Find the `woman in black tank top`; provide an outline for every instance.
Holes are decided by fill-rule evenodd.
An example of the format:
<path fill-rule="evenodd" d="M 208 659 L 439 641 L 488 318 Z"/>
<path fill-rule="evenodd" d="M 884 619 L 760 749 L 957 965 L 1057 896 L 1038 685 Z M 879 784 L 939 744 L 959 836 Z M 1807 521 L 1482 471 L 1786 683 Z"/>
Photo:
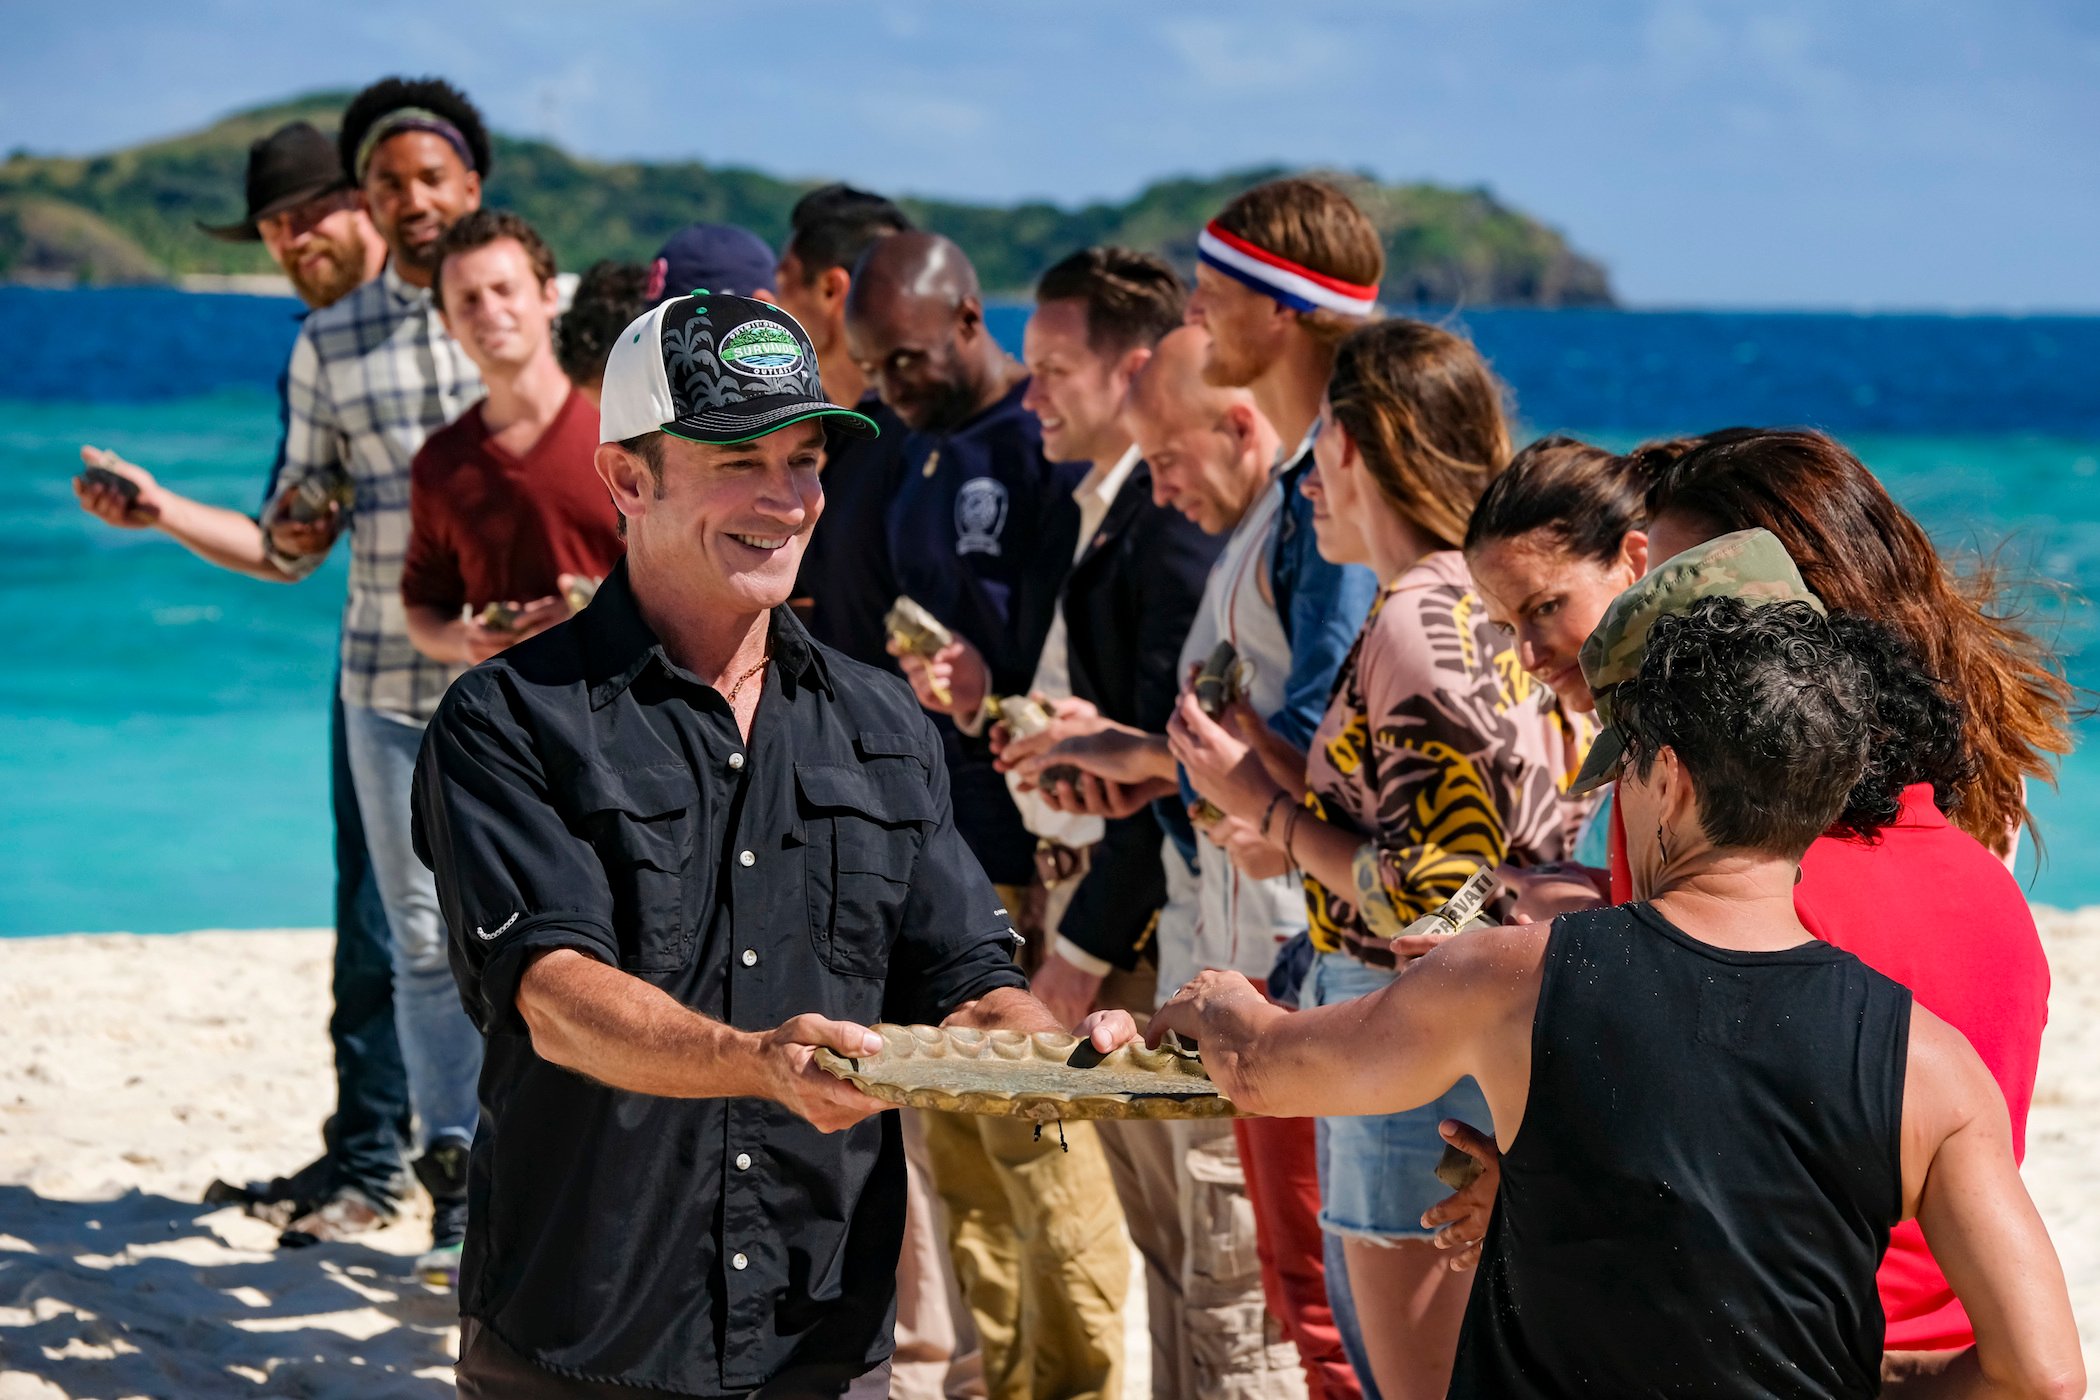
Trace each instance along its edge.
<path fill-rule="evenodd" d="M 1198 1039 L 1211 1073 L 1244 1110 L 1319 1115 L 1388 1112 L 1431 1100 L 1463 1073 L 1477 1077 L 1504 1132 L 1501 1189 L 1461 1336 L 1450 1394 L 1469 1397 L 1832 1397 L 1882 1394 L 1882 1330 L 1874 1276 L 1891 1227 L 1915 1210 L 1977 1325 L 1978 1347 L 1948 1359 L 1946 1376 L 1889 1384 L 1937 1394 L 2082 1394 L 2078 1341 L 2059 1267 L 2016 1172 L 2002 1100 L 1973 1050 L 1896 984 L 1806 933 L 1792 912 L 1798 857 L 1838 813 L 1865 764 L 1872 681 L 1766 537 L 1725 537 L 1666 563 L 1614 604 L 1582 658 L 1607 720 L 1638 902 L 1533 926 L 1460 934 L 1371 998 L 1286 1017 L 1231 974 L 1208 974 L 1179 993 L 1152 1025 Z"/>

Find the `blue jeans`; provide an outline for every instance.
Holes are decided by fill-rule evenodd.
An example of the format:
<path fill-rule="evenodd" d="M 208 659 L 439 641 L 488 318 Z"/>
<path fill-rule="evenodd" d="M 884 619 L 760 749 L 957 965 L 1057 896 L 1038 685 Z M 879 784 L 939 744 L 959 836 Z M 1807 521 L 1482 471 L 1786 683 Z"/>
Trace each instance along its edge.
<path fill-rule="evenodd" d="M 334 1005 L 329 1024 L 336 1069 L 337 1097 L 329 1148 L 333 1163 L 333 1184 L 353 1186 L 379 1204 L 392 1201 L 401 1176 L 402 1148 L 410 1126 L 409 1097 L 394 1021 L 391 936 L 372 872 L 348 757 L 343 706 L 338 689 L 333 692 L 331 724 L 331 800 L 335 840 L 335 941 L 331 988 Z"/>
<path fill-rule="evenodd" d="M 411 838 L 410 795 L 414 770 L 424 731 L 423 725 L 348 703 L 344 710 L 349 757 L 374 874 L 392 935 L 395 1021 L 414 1114 L 419 1151 L 443 1136 L 471 1142 L 478 1115 L 477 1089 L 483 1049 L 481 1037 L 466 1015 L 449 964 L 447 938 L 432 875 L 414 852 Z"/>
<path fill-rule="evenodd" d="M 1395 1114 L 1321 1119 L 1329 1149 L 1322 1187 L 1321 1226 L 1330 1233 L 1380 1240 L 1427 1239 L 1436 1232 L 1419 1224 L 1422 1213 L 1451 1193 L 1433 1173 L 1445 1147 L 1437 1129 L 1442 1118 L 1458 1118 L 1485 1132 L 1493 1132 L 1486 1102 L 1476 1082 L 1467 1076 L 1430 1104 Z M 1387 986 L 1399 975 L 1391 970 L 1372 967 L 1344 953 L 1320 953 L 1315 961 L 1305 1001 L 1321 1007 L 1353 1000 Z"/>

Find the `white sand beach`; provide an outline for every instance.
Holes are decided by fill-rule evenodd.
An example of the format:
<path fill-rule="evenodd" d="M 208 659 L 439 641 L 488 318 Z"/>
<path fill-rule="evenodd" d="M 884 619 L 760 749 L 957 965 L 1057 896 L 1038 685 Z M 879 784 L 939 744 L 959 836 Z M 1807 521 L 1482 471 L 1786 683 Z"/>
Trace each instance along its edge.
<path fill-rule="evenodd" d="M 58 1397 L 448 1397 L 456 1333 L 453 1298 L 407 1277 L 407 1262 L 428 1237 L 415 1219 L 355 1242 L 279 1252 L 274 1229 L 237 1212 L 194 1204 L 212 1177 L 241 1181 L 283 1173 L 313 1157 L 332 1090 L 325 1030 L 329 936 L 312 930 L 158 936 L 102 935 L 0 940 L 0 1304 L 0 1400 Z M 2089 1358 L 2100 1359 L 2100 1081 L 2100 908 L 2071 913 L 2039 911 L 2054 973 L 2051 1022 L 2031 1124 L 2027 1177 L 2065 1260 Z"/>

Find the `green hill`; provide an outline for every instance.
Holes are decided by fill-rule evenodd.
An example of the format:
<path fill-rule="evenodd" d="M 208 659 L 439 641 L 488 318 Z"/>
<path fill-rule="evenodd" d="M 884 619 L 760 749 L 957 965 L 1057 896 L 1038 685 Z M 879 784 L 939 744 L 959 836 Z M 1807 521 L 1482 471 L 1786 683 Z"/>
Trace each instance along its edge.
<path fill-rule="evenodd" d="M 151 280 L 195 273 L 258 273 L 272 270 L 258 246 L 219 243 L 196 231 L 194 220 L 229 221 L 236 217 L 247 145 L 285 121 L 303 117 L 331 130 L 347 95 L 325 92 L 235 114 L 200 131 L 95 157 L 55 158 L 16 152 L 0 165 L 0 280 L 109 282 Z M 647 258 L 671 230 L 697 218 L 742 224 L 777 246 L 794 200 L 810 186 L 745 169 L 697 163 L 606 163 L 576 157 L 548 142 L 497 135 L 489 200 L 525 213 L 554 245 L 564 267 L 576 269 L 602 257 Z M 1605 305 L 1613 297 L 1604 267 L 1572 250 L 1560 234 L 1480 189 L 1381 184 L 1364 175 L 1327 172 L 1350 190 L 1379 225 L 1390 253 L 1384 295 L 1392 305 Z M 971 254 L 989 290 L 1022 293 L 1051 261 L 1077 247 L 1109 241 L 1159 250 L 1186 267 L 1193 262 L 1195 231 L 1231 194 L 1281 172 L 1278 168 L 1158 181 L 1129 201 L 1066 209 L 1040 202 L 1004 207 L 904 198 L 914 217 L 954 238 Z"/>

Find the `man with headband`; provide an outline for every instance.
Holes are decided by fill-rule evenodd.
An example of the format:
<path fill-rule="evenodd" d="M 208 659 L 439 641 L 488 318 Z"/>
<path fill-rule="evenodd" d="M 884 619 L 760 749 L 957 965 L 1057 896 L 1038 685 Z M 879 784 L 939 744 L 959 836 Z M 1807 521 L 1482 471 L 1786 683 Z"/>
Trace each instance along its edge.
<path fill-rule="evenodd" d="M 596 468 L 627 526 L 628 553 L 582 612 L 469 672 L 444 699 L 423 750 L 414 792 L 418 847 L 438 874 L 461 994 L 487 1035 L 486 1122 L 474 1148 L 458 1386 L 462 1400 L 680 1396 L 887 1397 L 906 1172 L 896 1115 L 813 1062 L 817 1049 L 869 1054 L 875 1020 L 1043 1032 L 1063 1028 L 1025 989 L 1007 910 L 959 833 L 940 736 L 902 681 L 815 643 L 787 605 L 807 539 L 823 508 L 824 428 L 866 437 L 876 424 L 827 398 L 808 336 L 789 314 L 750 297 L 679 296 L 636 319 L 615 342 L 605 373 Z"/>
<path fill-rule="evenodd" d="M 407 793 L 424 726 L 458 669 L 420 654 L 409 637 L 400 576 L 410 527 L 410 463 L 426 438 L 484 395 L 479 372 L 444 328 L 430 290 L 442 234 L 478 204 L 490 162 L 489 137 L 473 103 L 443 80 L 388 78 L 358 93 L 345 111 L 337 147 L 390 254 L 382 276 L 308 319 L 294 350 L 289 373 L 289 421 L 281 495 L 264 517 L 272 563 L 288 577 L 303 578 L 319 566 L 347 519 L 352 551 L 341 663 L 347 749 L 378 887 L 392 932 L 395 1016 L 422 1155 L 414 1166 L 435 1201 L 433 1250 L 418 1262 L 418 1272 L 435 1283 L 455 1278 L 465 1215 L 465 1164 L 476 1121 L 481 1044 L 452 983 L 434 885 L 410 847 Z M 304 1226 L 322 1239 L 370 1221 L 374 1204 L 346 1195 L 331 1202 Z"/>
<path fill-rule="evenodd" d="M 1201 232 L 1189 319 L 1211 334 L 1202 376 L 1211 386 L 1245 388 L 1289 450 L 1270 489 L 1239 524 L 1224 559 L 1258 558 L 1267 568 L 1222 570 L 1183 651 L 1184 671 L 1220 640 L 1230 640 L 1255 669 L 1251 699 L 1274 732 L 1296 747 L 1309 745 L 1342 662 L 1370 608 L 1378 585 L 1367 569 L 1335 566 L 1318 555 L 1309 502 L 1298 488 L 1312 464 L 1312 441 L 1337 345 L 1374 314 L 1385 253 L 1375 226 L 1341 191 L 1321 181 L 1291 177 L 1259 185 L 1232 200 Z M 1269 1271 L 1270 1305 L 1298 1345 L 1316 1394 L 1349 1394 L 1355 1385 L 1342 1345 L 1356 1349 L 1351 1297 L 1339 1250 L 1316 1228 L 1320 1199 L 1312 1119 L 1245 1120 L 1237 1125 L 1241 1160 L 1266 1258 L 1289 1260 L 1292 1267 Z M 1241 871 L 1226 853 L 1240 824 L 1227 817 L 1199 840 L 1195 967 L 1235 968 L 1258 978 L 1267 970 L 1247 964 L 1282 942 L 1303 949 L 1307 917 L 1303 884 L 1292 871 Z M 1302 959 L 1279 964 L 1269 994 L 1296 1006 Z M 1160 991 L 1171 989 L 1170 968 L 1161 966 Z"/>

